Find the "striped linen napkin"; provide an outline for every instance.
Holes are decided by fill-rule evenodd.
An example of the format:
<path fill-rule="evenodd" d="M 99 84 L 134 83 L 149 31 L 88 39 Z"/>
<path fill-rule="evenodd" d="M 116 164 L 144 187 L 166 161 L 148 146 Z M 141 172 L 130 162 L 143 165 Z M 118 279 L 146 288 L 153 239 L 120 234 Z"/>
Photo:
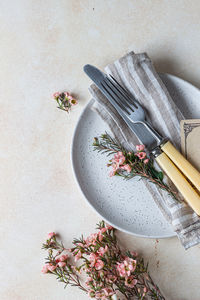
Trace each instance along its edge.
<path fill-rule="evenodd" d="M 137 54 L 131 52 L 104 68 L 107 74 L 111 74 L 127 89 L 132 93 L 135 97 L 146 109 L 148 113 L 147 118 L 155 128 L 159 129 L 160 134 L 169 138 L 177 148 L 180 148 L 180 122 L 184 117 L 175 104 L 169 94 L 165 86 L 156 72 L 150 59 L 146 53 Z M 200 218 L 189 206 L 184 204 L 184 202 L 180 203 L 173 199 L 165 192 L 160 189 L 155 185 L 143 180 L 146 187 L 152 195 L 156 203 L 161 210 L 163 214 L 171 224 L 173 228 L 185 249 L 187 249 L 199 243 L 200 243 Z M 89 89 L 94 100 L 93 108 L 109 126 L 116 139 L 127 149 L 135 149 L 135 145 L 139 143 L 138 139 L 130 130 L 114 108 L 96 86 L 92 84 Z M 169 180 L 167 184 L 172 184 Z"/>

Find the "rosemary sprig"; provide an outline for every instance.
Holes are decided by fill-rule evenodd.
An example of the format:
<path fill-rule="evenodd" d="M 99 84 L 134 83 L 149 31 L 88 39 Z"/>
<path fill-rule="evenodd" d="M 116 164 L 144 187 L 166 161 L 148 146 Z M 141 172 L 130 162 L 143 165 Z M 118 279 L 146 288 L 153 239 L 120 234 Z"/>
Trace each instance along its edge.
<path fill-rule="evenodd" d="M 114 175 L 123 177 L 125 179 L 129 179 L 139 176 L 137 177 L 143 178 L 152 183 L 157 185 L 160 188 L 168 193 L 172 197 L 177 201 L 180 202 L 177 192 L 175 191 L 165 183 L 163 181 L 164 173 L 156 170 L 153 164 L 153 160 L 148 158 L 148 162 L 146 164 L 144 159 L 140 159 L 136 153 L 128 151 L 106 132 L 106 133 L 101 135 L 99 138 L 95 137 L 93 143 L 94 150 L 98 151 L 98 152 L 103 154 L 107 154 L 107 156 L 113 155 L 119 152 L 122 152 L 125 159 L 123 165 L 128 165 L 131 167 L 131 171 L 129 172 L 120 167 L 116 170 Z M 112 160 L 110 160 L 107 166 L 112 166 Z"/>

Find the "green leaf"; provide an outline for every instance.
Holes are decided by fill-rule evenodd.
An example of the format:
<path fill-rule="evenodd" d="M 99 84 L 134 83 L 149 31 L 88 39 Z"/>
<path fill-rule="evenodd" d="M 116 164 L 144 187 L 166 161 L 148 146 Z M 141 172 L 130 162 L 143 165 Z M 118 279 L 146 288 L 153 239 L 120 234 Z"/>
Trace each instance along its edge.
<path fill-rule="evenodd" d="M 150 167 L 150 169 L 149 170 L 153 178 L 158 179 L 161 181 L 163 180 L 163 172 L 155 170 L 154 167 Z"/>
<path fill-rule="evenodd" d="M 158 177 L 162 182 L 163 179 L 163 175 L 164 177 L 163 172 L 159 171 L 161 172 L 158 172 Z"/>

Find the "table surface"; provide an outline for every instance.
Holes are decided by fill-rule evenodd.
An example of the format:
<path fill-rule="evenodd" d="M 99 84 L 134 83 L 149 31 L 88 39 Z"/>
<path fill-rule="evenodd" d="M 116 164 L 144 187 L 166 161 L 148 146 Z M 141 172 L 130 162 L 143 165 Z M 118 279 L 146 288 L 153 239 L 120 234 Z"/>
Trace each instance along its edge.
<path fill-rule="evenodd" d="M 146 51 L 153 60 L 158 71 L 174 74 L 200 87 L 200 20 L 199 16 L 200 4 L 199 0 L 165 1 L 152 0 L 147 1 L 87 0 L 56 0 L 43 1 L 24 0 L 12 1 L 0 1 L 1 46 L 0 51 L 1 137 L 0 151 L 1 157 L 1 192 L 0 243 L 1 271 L 0 300 L 34 300 L 89 299 L 81 291 L 72 287 L 64 290 L 62 284 L 57 282 L 53 276 L 40 274 L 46 253 L 40 248 L 49 231 L 59 232 L 67 246 L 71 246 L 72 238 L 92 232 L 100 218 L 87 204 L 77 185 L 73 176 L 70 159 L 70 149 L 73 132 L 79 116 L 90 98 L 88 87 L 90 80 L 84 75 L 82 68 L 84 64 L 91 63 L 101 68 L 129 51 L 142 52 Z M 149 270 L 165 295 L 169 300 L 200 300 L 199 284 L 200 245 L 185 251 L 176 237 L 162 240 L 138 238 L 118 231 L 118 237 L 127 248 L 139 251 L 149 263 Z M 76 94 L 80 102 L 69 116 L 56 108 L 56 104 L 52 99 L 52 92 L 66 90 Z"/>

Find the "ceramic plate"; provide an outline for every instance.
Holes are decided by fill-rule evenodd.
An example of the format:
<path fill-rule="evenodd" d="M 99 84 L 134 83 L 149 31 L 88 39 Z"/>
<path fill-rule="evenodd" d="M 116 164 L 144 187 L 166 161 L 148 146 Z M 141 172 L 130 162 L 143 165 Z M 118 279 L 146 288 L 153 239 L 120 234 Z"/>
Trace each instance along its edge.
<path fill-rule="evenodd" d="M 152 238 L 164 238 L 171 237 L 175 235 L 171 227 L 167 222 L 156 205 L 151 195 L 145 187 L 143 183 L 136 178 L 126 181 L 118 177 L 114 177 L 110 178 L 108 175 L 110 170 L 105 166 L 109 158 L 93 150 L 92 144 L 93 142 L 93 137 L 98 136 L 106 131 L 110 132 L 108 127 L 95 112 L 91 111 L 92 101 L 90 101 L 82 113 L 77 124 L 74 134 L 72 146 L 72 163 L 76 179 L 81 190 L 88 202 L 102 218 L 119 230 L 138 236 Z M 167 87 L 170 94 L 174 101 L 187 119 L 200 118 L 200 91 L 195 87 L 189 83 L 177 77 L 167 74 L 159 74 Z"/>

